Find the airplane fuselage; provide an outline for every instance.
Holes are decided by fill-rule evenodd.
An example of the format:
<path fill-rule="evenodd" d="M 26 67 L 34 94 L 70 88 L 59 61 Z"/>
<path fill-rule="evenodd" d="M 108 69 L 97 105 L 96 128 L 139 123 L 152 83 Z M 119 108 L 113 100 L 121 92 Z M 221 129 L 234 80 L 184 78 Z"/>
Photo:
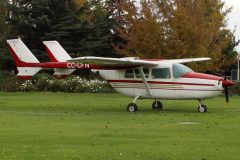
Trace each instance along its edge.
<path fill-rule="evenodd" d="M 150 93 L 148 91 L 142 79 L 138 74 L 138 69 L 110 70 L 93 70 L 99 72 L 100 76 L 104 78 L 116 91 L 122 94 L 130 97 L 134 97 L 139 96 L 142 98 L 165 99 L 205 99 L 215 97 L 222 93 L 223 89 L 224 89 L 222 85 L 223 79 L 222 77 L 215 76 L 193 72 L 194 71 L 187 71 L 178 77 L 177 78 L 176 68 L 174 72 L 173 66 L 177 64 L 166 63 L 162 63 L 159 66 L 151 68 L 144 68 L 146 81 L 147 82 Z M 181 65 L 180 64 L 180 68 L 185 66 Z"/>

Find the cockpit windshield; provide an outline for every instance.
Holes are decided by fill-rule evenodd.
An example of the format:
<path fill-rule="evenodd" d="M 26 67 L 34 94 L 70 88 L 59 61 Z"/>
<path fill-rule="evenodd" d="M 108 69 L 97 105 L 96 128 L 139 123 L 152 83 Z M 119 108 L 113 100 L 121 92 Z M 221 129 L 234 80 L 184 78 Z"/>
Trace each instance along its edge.
<path fill-rule="evenodd" d="M 185 74 L 189 72 L 193 72 L 191 69 L 184 65 L 180 64 L 176 64 L 178 63 L 174 64 L 173 65 L 173 77 L 175 78 L 179 78 L 183 76 Z"/>

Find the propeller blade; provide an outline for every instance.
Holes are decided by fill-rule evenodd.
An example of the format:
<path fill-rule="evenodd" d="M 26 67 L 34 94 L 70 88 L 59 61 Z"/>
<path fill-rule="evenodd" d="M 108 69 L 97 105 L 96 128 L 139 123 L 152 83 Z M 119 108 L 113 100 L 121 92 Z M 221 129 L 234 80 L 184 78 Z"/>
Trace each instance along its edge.
<path fill-rule="evenodd" d="M 226 87 L 224 88 L 225 92 L 225 97 L 227 104 L 229 101 L 228 88 L 229 87 Z"/>

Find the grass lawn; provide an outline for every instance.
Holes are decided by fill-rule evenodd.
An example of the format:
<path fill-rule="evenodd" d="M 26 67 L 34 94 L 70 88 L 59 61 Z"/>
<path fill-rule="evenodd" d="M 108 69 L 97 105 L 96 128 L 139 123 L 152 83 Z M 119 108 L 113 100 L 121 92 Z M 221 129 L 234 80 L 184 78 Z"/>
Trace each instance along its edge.
<path fill-rule="evenodd" d="M 47 159 L 52 160 L 69 159 L 106 160 L 151 160 L 149 159 L 159 160 L 238 160 L 240 155 L 240 97 L 230 97 L 230 104 L 226 104 L 224 97 L 220 97 L 204 101 L 208 108 L 208 113 L 198 113 L 197 110 L 198 101 L 162 101 L 164 105 L 164 111 L 153 111 L 151 108 L 152 100 L 146 100 L 138 101 L 139 109 L 138 113 L 130 113 L 126 111 L 126 105 L 132 101 L 131 99 L 117 94 L 78 94 L 56 93 L 6 93 L 2 92 L 0 95 L 0 160 L 12 160 L 16 159 L 25 160 L 43 160 Z"/>

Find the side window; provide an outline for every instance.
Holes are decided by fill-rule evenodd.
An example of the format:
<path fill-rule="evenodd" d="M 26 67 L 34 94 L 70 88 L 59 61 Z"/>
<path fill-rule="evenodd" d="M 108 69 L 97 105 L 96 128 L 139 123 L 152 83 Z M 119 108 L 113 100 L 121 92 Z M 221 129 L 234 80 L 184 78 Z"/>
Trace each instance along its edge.
<path fill-rule="evenodd" d="M 152 69 L 152 78 L 154 79 L 158 78 L 167 79 L 171 78 L 170 71 L 170 69 L 168 68 L 156 68 Z"/>
<path fill-rule="evenodd" d="M 139 70 L 137 69 L 135 69 L 135 77 L 137 78 L 141 78 L 141 75 Z"/>
<path fill-rule="evenodd" d="M 139 69 L 135 69 L 135 77 L 137 78 L 141 78 L 141 75 Z M 145 73 L 145 78 L 149 78 L 149 69 L 145 69 L 147 68 L 143 69 L 144 75 Z"/>
<path fill-rule="evenodd" d="M 126 70 L 125 73 L 124 77 L 127 78 L 134 78 L 134 75 L 133 70 Z"/>
<path fill-rule="evenodd" d="M 149 69 L 143 69 L 143 71 L 145 75 L 146 78 L 149 78 Z"/>
<path fill-rule="evenodd" d="M 173 68 L 172 66 L 173 70 L 173 77 L 175 78 L 179 78 L 183 76 L 185 74 L 189 72 L 193 72 L 191 69 L 186 66 L 185 66 L 181 64 L 173 64 Z"/>

